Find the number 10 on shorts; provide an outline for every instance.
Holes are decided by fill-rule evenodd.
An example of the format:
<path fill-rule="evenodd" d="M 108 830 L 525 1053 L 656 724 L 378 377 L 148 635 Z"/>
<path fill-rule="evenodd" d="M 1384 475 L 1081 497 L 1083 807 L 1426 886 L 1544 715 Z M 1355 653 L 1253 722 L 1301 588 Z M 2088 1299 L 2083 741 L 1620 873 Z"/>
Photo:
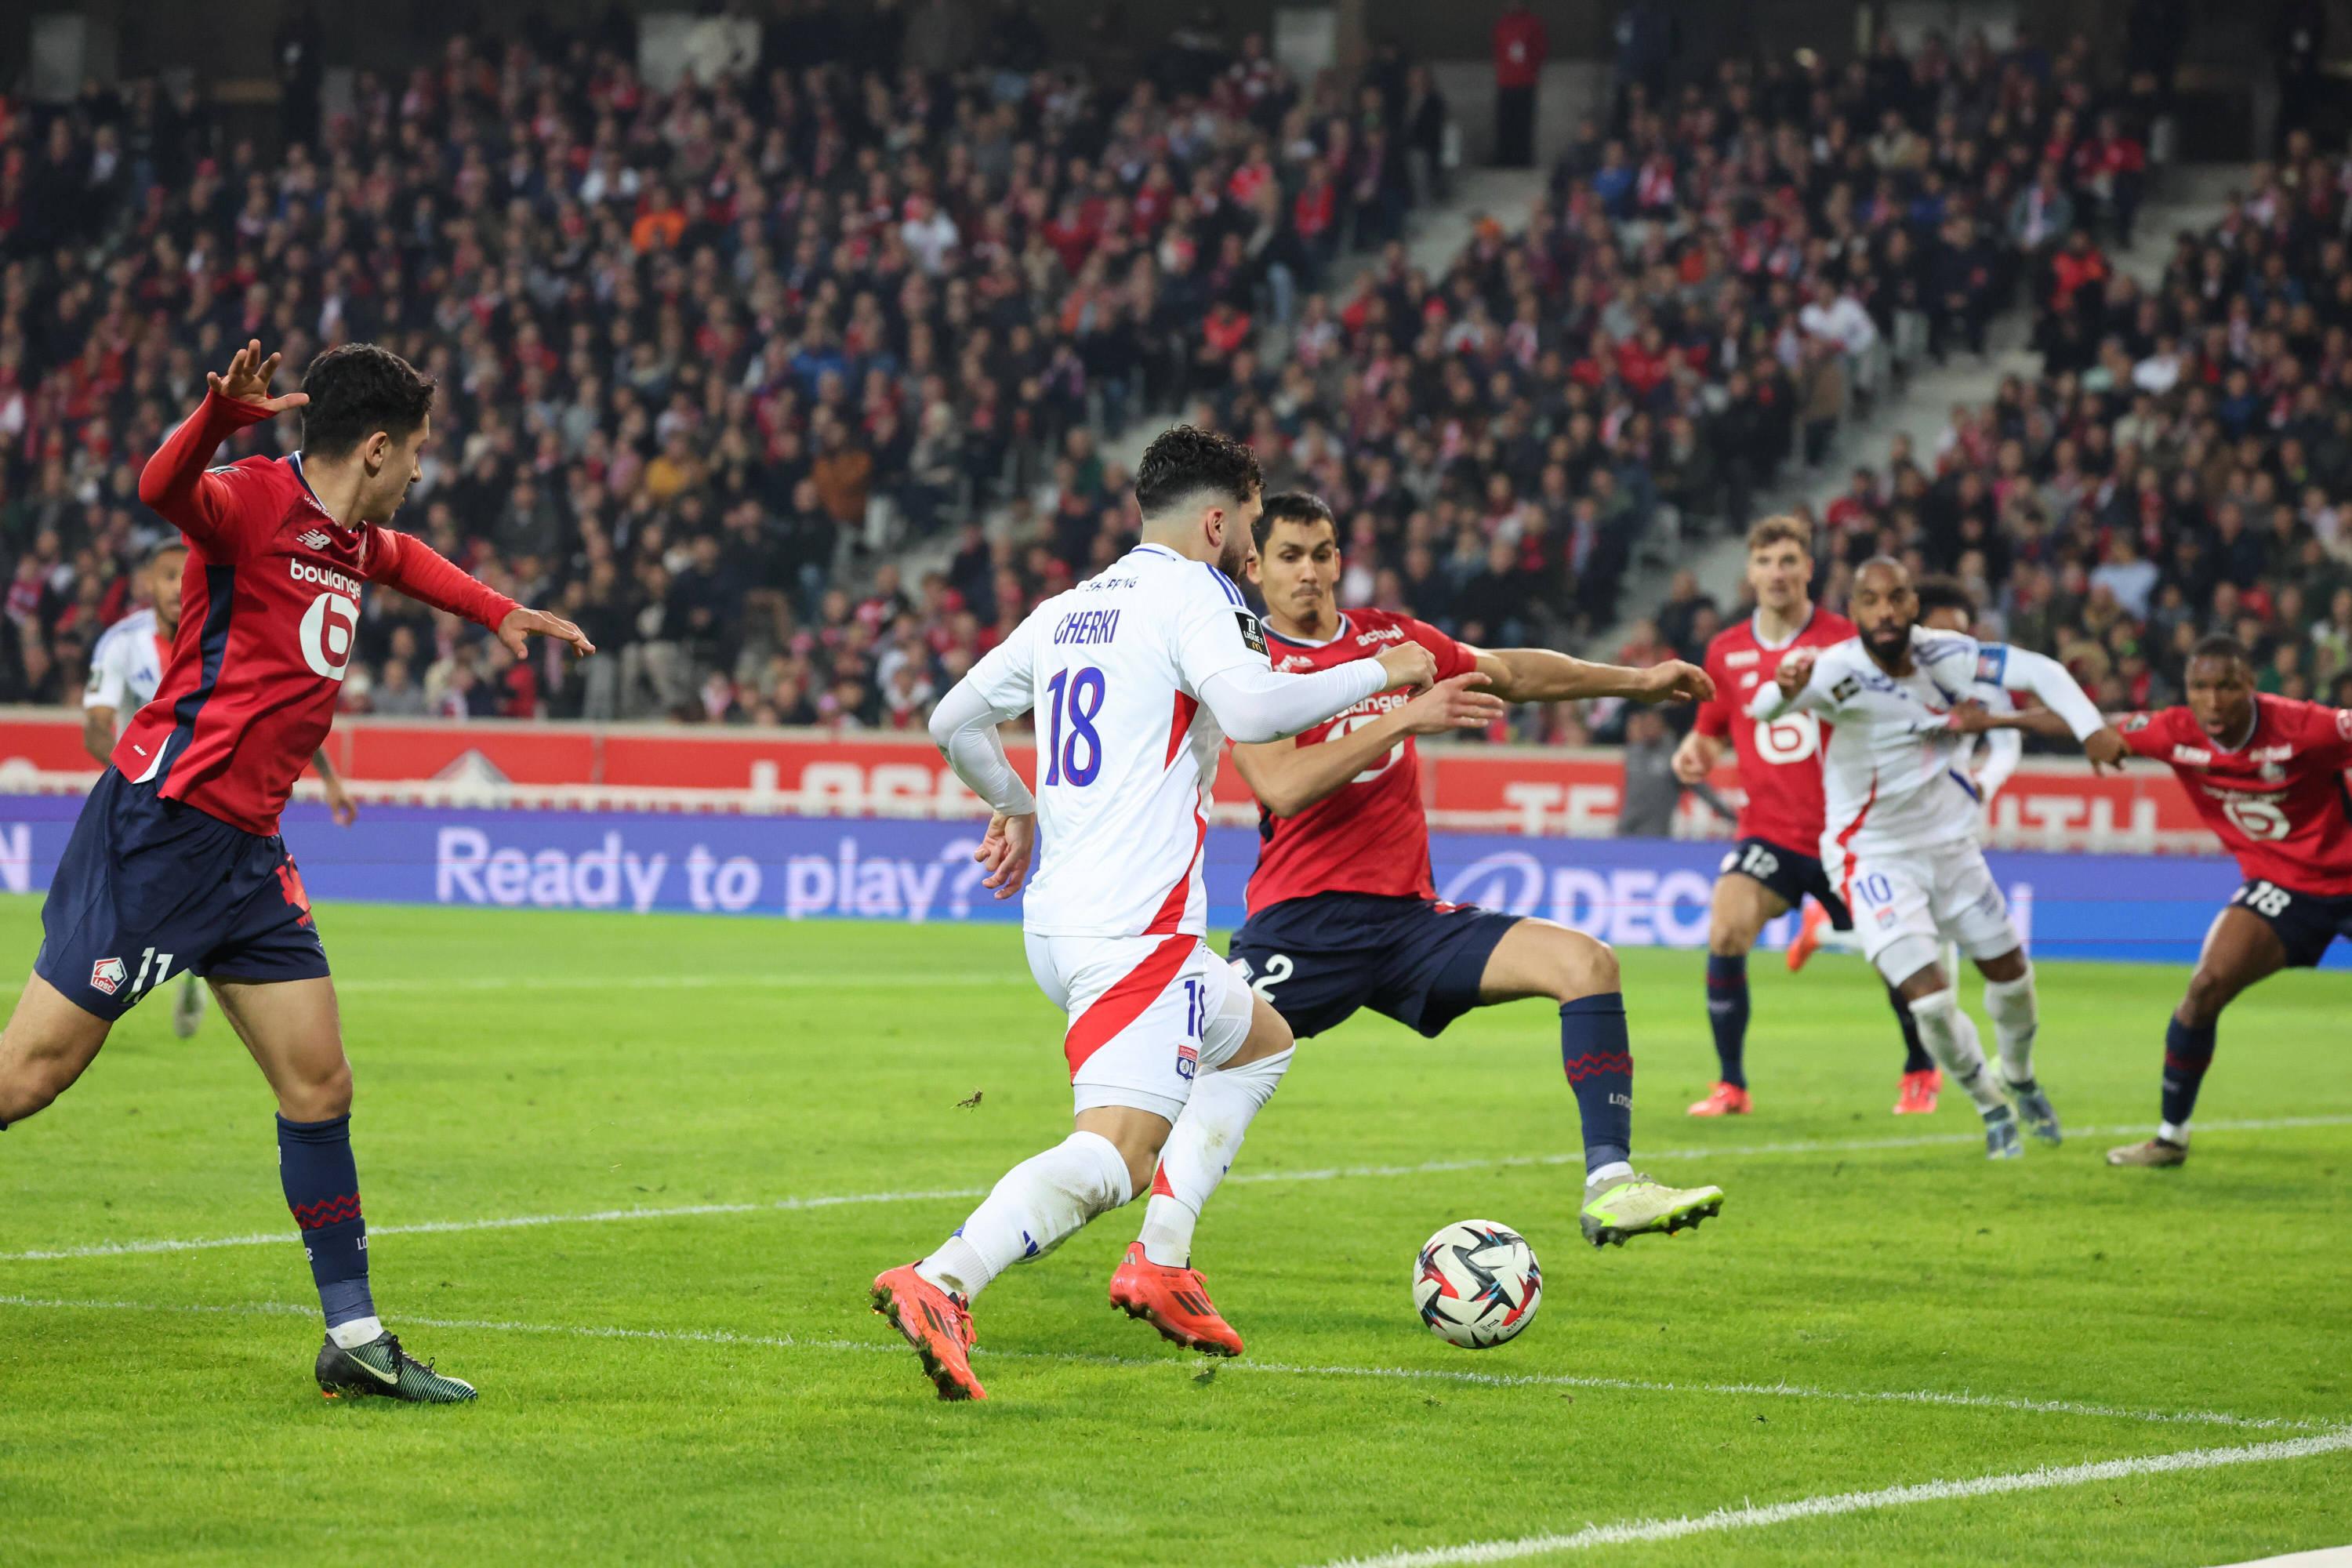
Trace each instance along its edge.
<path fill-rule="evenodd" d="M 1186 1011 L 1184 1035 L 1178 1047 L 1177 1071 L 1180 1077 L 1191 1081 L 1196 1075 L 1199 1051 L 1199 1041 L 1205 1024 L 1206 994 L 1202 981 L 1188 977 L 1182 983 L 1185 994 Z"/>

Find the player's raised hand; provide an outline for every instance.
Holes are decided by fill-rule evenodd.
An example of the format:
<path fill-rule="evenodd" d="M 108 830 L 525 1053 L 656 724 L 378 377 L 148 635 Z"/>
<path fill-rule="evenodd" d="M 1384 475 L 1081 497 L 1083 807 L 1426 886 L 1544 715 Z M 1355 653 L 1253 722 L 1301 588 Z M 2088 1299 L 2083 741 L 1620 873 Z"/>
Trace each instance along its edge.
<path fill-rule="evenodd" d="M 225 398 L 262 406 L 274 415 L 307 405 L 308 395 L 299 392 L 272 397 L 268 390 L 280 363 L 280 354 L 274 352 L 263 357 L 257 338 L 236 353 L 226 374 L 206 373 L 211 390 Z"/>
<path fill-rule="evenodd" d="M 1780 660 L 1776 674 L 1776 683 L 1785 698 L 1793 698 L 1802 690 L 1813 668 L 1815 656 L 1810 650 L 1793 650 Z"/>
<path fill-rule="evenodd" d="M 1034 852 L 1035 837 L 1035 816 L 1034 813 L 1017 815 L 994 814 L 974 858 L 988 868 L 982 885 L 994 890 L 995 899 L 1002 900 L 1014 896 L 1024 885 Z"/>
<path fill-rule="evenodd" d="M 1405 688 L 1417 692 L 1433 685 L 1436 678 L 1436 662 L 1431 651 L 1418 642 L 1407 640 L 1386 648 L 1376 658 L 1388 678 L 1388 689 Z"/>
<path fill-rule="evenodd" d="M 1633 695 L 1635 700 L 1647 703 L 1672 701 L 1702 701 L 1714 698 L 1716 689 L 1711 678 L 1701 668 L 1681 660 L 1667 660 L 1640 671 L 1640 683 Z"/>
<path fill-rule="evenodd" d="M 1487 676 L 1474 670 L 1436 683 L 1400 710 L 1407 733 L 1435 734 L 1459 729 L 1482 729 L 1498 721 L 1507 712 L 1507 705 L 1499 698 L 1474 688 L 1489 684 Z"/>
<path fill-rule="evenodd" d="M 595 647 L 578 626 L 562 617 L 539 610 L 519 607 L 506 615 L 496 632 L 499 639 L 519 659 L 526 656 L 528 636 L 537 635 L 553 637 L 568 643 L 577 657 L 585 657 L 595 652 Z"/>
<path fill-rule="evenodd" d="M 2083 742 L 2085 755 L 2092 763 L 2095 773 L 2109 771 L 2122 772 L 2130 749 L 2115 725 L 2109 724 L 2092 733 Z"/>

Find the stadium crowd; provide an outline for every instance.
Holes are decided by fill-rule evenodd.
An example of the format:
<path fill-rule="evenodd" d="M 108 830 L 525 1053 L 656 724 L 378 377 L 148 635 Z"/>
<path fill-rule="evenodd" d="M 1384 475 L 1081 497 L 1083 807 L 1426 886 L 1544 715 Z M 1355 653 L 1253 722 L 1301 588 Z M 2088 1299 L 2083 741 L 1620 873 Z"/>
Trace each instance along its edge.
<path fill-rule="evenodd" d="M 665 92 L 640 79 L 618 41 L 588 37 L 451 47 L 403 83 L 360 77 L 352 105 L 271 163 L 150 81 L 52 113 L 0 107 L 0 539 L 13 563 L 0 642 L 0 698 L 66 700 L 96 632 L 128 608 L 128 569 L 163 531 L 135 502 L 136 466 L 233 344 L 258 335 L 298 365 L 329 342 L 368 336 L 406 353 L 444 387 L 425 479 L 402 519 L 479 574 L 579 618 L 610 658 L 524 663 L 388 594 L 371 596 L 345 702 L 390 715 L 613 717 L 905 727 L 1032 604 L 1114 556 L 1131 536 L 1128 476 L 1104 452 L 1133 421 L 1167 413 L 1250 436 L 1274 488 L 1314 488 L 1344 519 L 1347 602 L 1407 607 L 1471 640 L 1573 645 L 1615 621 L 1625 571 L 1747 524 L 1757 494 L 1790 464 L 1821 464 L 1838 422 L 1933 358 L 1981 350 L 1992 317 L 2023 300 L 2046 372 L 1955 416 L 1939 447 L 1862 472 L 1821 519 L 1832 604 L 1853 561 L 1885 548 L 1963 577 L 2007 635 L 2060 654 L 2114 706 L 2162 695 L 2198 629 L 2254 630 L 2279 689 L 2340 684 L 2352 647 L 2352 532 L 2332 502 L 2352 479 L 2345 169 L 2300 141 L 2215 235 L 2184 238 L 2161 289 L 2142 293 L 2106 259 L 2137 219 L 2155 79 L 2101 85 L 2087 45 L 1880 48 L 1849 63 L 1729 60 L 1655 100 L 1638 80 L 1578 134 L 1523 230 L 1486 218 L 1439 277 L 1413 268 L 1399 242 L 1415 197 L 1441 180 L 1445 108 L 1425 72 L 1384 49 L 1359 92 L 1292 81 L 1253 37 L 1229 52 L 1189 33 L 1141 76 L 1048 58 L 1017 5 L 965 54 L 884 28 L 791 43 L 803 69 L 715 56 Z M 1696 656 L 1727 614 L 1685 578 L 1617 658 Z M 1524 739 L 1615 738 L 1607 710 L 1522 714 Z"/>
<path fill-rule="evenodd" d="M 954 7 L 804 8 L 768 48 L 721 29 L 668 91 L 650 87 L 620 41 L 588 36 L 478 46 L 463 37 L 403 81 L 359 74 L 347 112 L 303 117 L 278 158 L 226 136 L 193 91 L 91 89 L 63 112 L 0 100 L 0 532 L 11 560 L 0 696 L 40 702 L 67 694 L 99 629 L 125 611 L 131 566 L 163 529 L 135 502 L 136 468 L 237 343 L 259 336 L 295 366 L 349 337 L 383 342 L 439 378 L 436 438 L 403 521 L 488 580 L 575 615 L 614 656 L 572 675 L 553 662 L 526 666 L 388 595 L 372 595 L 345 700 L 373 711 L 885 720 L 927 697 L 943 653 L 983 636 L 933 595 L 917 635 L 893 595 L 890 549 L 1087 464 L 1091 441 L 1229 376 L 1267 325 L 1280 330 L 1342 255 L 1399 236 L 1415 182 L 1434 179 L 1444 110 L 1426 75 L 1384 49 L 1359 91 L 1293 82 L 1254 36 L 1228 52 L 1185 33 L 1125 79 L 1049 57 L 1041 29 L 1015 2 L 996 7 L 983 36 L 931 36 Z M 1021 590 L 965 596 L 982 626 L 1020 610 Z M 292 419 L 249 438 L 266 448 L 299 439 Z"/>

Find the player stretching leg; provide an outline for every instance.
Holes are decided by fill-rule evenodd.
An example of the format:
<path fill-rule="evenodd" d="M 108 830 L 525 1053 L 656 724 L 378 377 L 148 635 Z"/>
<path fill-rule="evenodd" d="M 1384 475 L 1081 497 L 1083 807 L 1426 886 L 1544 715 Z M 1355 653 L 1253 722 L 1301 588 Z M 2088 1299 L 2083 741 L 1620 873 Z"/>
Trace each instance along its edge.
<path fill-rule="evenodd" d="M 1718 1076 L 1706 1097 L 1688 1108 L 1693 1116 L 1746 1115 L 1752 1109 L 1744 1066 L 1744 1045 L 1750 1015 L 1747 960 L 1765 924 L 1812 896 L 1831 922 L 1843 930 L 1851 918 L 1815 855 L 1823 823 L 1819 725 L 1810 713 L 1792 713 L 1769 724 L 1750 722 L 1742 710 L 1753 690 L 1770 685 L 1782 659 L 1797 649 L 1821 650 L 1853 636 L 1853 624 L 1810 601 L 1813 568 L 1809 526 L 1794 517 L 1776 516 L 1759 521 L 1748 535 L 1747 578 L 1758 605 L 1750 620 L 1717 634 L 1706 651 L 1705 667 L 1716 690 L 1672 759 L 1676 775 L 1686 784 L 1702 784 L 1719 759 L 1723 740 L 1730 738 L 1746 800 L 1736 826 L 1738 841 L 1724 859 L 1713 891 L 1706 983 L 1708 1016 L 1718 1059 Z M 1937 1080 L 1906 1006 L 1888 991 L 1907 1049 L 1896 1113 L 1933 1110 Z"/>
<path fill-rule="evenodd" d="M 1631 1062 L 1615 959 L 1606 945 L 1564 926 L 1435 901 L 1413 736 L 1492 723 L 1507 700 L 1559 700 L 1606 694 L 1653 701 L 1704 695 L 1704 674 L 1681 663 L 1640 671 L 1587 664 L 1543 649 L 1477 650 L 1402 614 L 1339 609 L 1333 596 L 1342 567 L 1333 514 L 1318 497 L 1295 493 L 1269 497 L 1257 525 L 1254 577 L 1263 592 L 1276 669 L 1328 671 L 1378 649 L 1427 648 L 1442 679 L 1425 694 L 1372 696 L 1288 741 L 1235 746 L 1234 761 L 1261 802 L 1261 858 L 1248 888 L 1249 918 L 1232 945 L 1234 963 L 1300 1037 L 1324 1033 L 1366 1005 L 1433 1037 L 1469 1007 L 1542 996 L 1559 1005 L 1563 1062 L 1580 1109 L 1589 1173 L 1581 1226 L 1596 1243 L 1680 1228 L 1718 1210 L 1719 1189 L 1670 1190 L 1634 1173 L 1630 1163 Z M 1188 1258 L 1201 1210 L 1228 1171 L 1271 1086 L 1244 1072 L 1202 1080 L 1163 1148 L 1141 1232 L 1111 1281 L 1111 1300 L 1181 1344 L 1237 1354 L 1242 1343 L 1200 1288 Z"/>
<path fill-rule="evenodd" d="M 1992 801 L 2015 770 L 2022 753 L 2023 731 L 2016 728 L 2001 728 L 1962 738 L 1954 750 L 1953 765 L 1970 778 L 1980 798 L 1980 822 L 1988 821 Z M 1971 635 L 1975 620 L 1975 605 L 1965 589 L 1951 578 L 1928 578 L 1916 585 L 1920 624 L 1932 631 Z M 1790 972 L 1800 972 L 1814 952 L 1826 950 L 1860 956 L 1864 943 L 1852 927 L 1837 928 L 1822 904 L 1806 906 L 1800 932 L 1787 952 Z M 1906 1067 L 1895 1114 L 1934 1112 L 1941 1077 L 1921 1054 L 1924 1071 Z M 2014 698 L 1996 681 L 1976 680 L 1968 695 L 1995 715 L 2016 713 Z M 1947 974 L 1959 974 L 1958 945 L 1946 942 L 1943 961 Z M 1913 1053 L 1920 1052 L 1915 1026 L 1906 1027 L 1906 1043 Z"/>
<path fill-rule="evenodd" d="M 1206 944 L 1201 853 L 1222 739 L 1261 742 L 1300 731 L 1390 688 L 1427 686 L 1434 672 L 1429 652 L 1409 642 L 1307 677 L 1274 674 L 1260 626 L 1229 575 L 1241 567 L 1260 500 L 1258 467 L 1248 447 L 1220 436 L 1180 426 L 1152 442 L 1136 474 L 1143 542 L 1104 572 L 1039 606 L 941 700 L 930 729 L 958 774 L 995 812 L 978 856 L 999 899 L 1018 891 L 1040 832 L 1049 853 L 1024 906 L 1024 940 L 1033 977 L 1071 1019 L 1063 1043 L 1076 1102 L 1073 1135 L 1011 1170 L 964 1223 L 925 1258 L 878 1276 L 871 1300 L 910 1342 L 943 1399 L 985 1397 L 970 1364 L 970 1300 L 1011 1264 L 1041 1256 L 1142 1187 L 1188 1100 L 1209 1085 L 1233 1083 L 1257 1101 L 1270 1094 L 1291 1058 L 1291 1030 Z M 1034 798 L 1007 763 L 996 726 L 1034 709 L 1039 719 L 1038 789 Z"/>
<path fill-rule="evenodd" d="M 2237 859 L 2245 881 L 2214 920 L 2185 995 L 2167 1026 L 2158 1132 L 2148 1142 L 2109 1151 L 2108 1163 L 2122 1166 L 2178 1166 L 2187 1161 L 2191 1112 L 2214 1051 L 2218 1016 L 2242 992 L 2284 968 L 2315 966 L 2336 936 L 2352 937 L 2352 807 L 2347 807 L 2342 775 L 2352 764 L 2352 712 L 2255 692 L 2250 654 L 2235 638 L 2217 635 L 2196 644 L 2185 672 L 2187 706 L 2128 716 L 2120 726 L 2125 742 L 2136 754 L 2168 763 L 2195 809 Z"/>
<path fill-rule="evenodd" d="M 188 551 L 185 543 L 173 540 L 152 550 L 140 570 L 141 587 L 151 605 L 130 614 L 107 629 L 92 649 L 90 674 L 84 693 L 84 744 L 102 768 L 110 764 L 118 739 L 118 714 L 143 707 L 155 694 L 180 623 L 181 588 Z M 171 1023 L 180 1038 L 192 1038 L 202 1020 L 207 992 L 204 982 L 192 969 L 184 972 L 176 987 Z M 335 823 L 348 827 L 356 818 L 357 806 L 322 749 L 313 758 Z"/>
<path fill-rule="evenodd" d="M 1747 711 L 1760 723 L 1807 711 L 1832 725 L 1822 764 L 1829 824 L 1822 845 L 1864 936 L 1866 955 L 1907 1002 L 1928 1050 L 1975 1102 L 1985 1119 L 1989 1158 L 2021 1155 L 2017 1121 L 2053 1145 L 2062 1139 L 2057 1116 L 2034 1077 L 2033 1049 L 2038 1016 L 2032 968 L 1978 841 L 1976 789 L 1952 764 L 1959 736 L 2032 723 L 2026 715 L 1995 716 L 1966 696 L 1977 679 L 2034 693 L 2080 741 L 2095 765 L 2117 763 L 2126 745 L 2061 665 L 2039 654 L 1919 627 L 1916 597 L 1904 566 L 1878 556 L 1858 570 L 1850 603 L 1860 634 L 1817 656 L 1805 651 L 1782 660 L 1773 683 L 1758 688 Z M 2001 1082 L 1989 1075 L 1973 1021 L 1961 1010 L 1941 960 L 1944 938 L 1953 939 L 1986 977 L 1986 1008 L 1994 1020 Z"/>
<path fill-rule="evenodd" d="M 296 866 L 277 830 L 295 779 L 329 731 L 367 582 L 382 583 L 490 627 L 519 655 L 528 633 L 561 637 L 582 654 L 593 651 L 577 627 L 496 594 L 414 538 L 385 527 L 417 476 L 436 384 L 385 349 L 346 343 L 313 359 L 301 394 L 269 395 L 278 356 L 241 349 L 194 413 L 169 437 L 141 474 L 140 497 L 185 534 L 192 550 L 179 585 L 182 612 L 156 694 L 131 720 L 79 815 L 43 907 L 44 942 L 0 1044 L 0 1126 L 20 1121 L 50 1103 L 87 1068 L 121 1014 L 183 968 L 202 974 L 275 1093 L 281 1186 L 302 1236 L 328 1329 L 314 1368 L 320 1388 L 436 1404 L 473 1398 L 473 1387 L 411 1359 L 378 1320 L 370 1291 L 365 1232 L 349 1130 L 352 1087 L 326 957 Z M 215 449 L 233 432 L 303 405 L 304 448 L 283 460 L 257 456 L 207 471 Z"/>

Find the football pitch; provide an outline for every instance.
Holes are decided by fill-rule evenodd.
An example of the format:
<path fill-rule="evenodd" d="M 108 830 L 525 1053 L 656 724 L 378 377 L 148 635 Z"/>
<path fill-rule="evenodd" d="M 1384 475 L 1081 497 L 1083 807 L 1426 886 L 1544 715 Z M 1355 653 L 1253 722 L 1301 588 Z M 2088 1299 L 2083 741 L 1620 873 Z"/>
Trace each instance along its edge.
<path fill-rule="evenodd" d="M 60 1104 L 0 1139 L 0 1561 L 719 1562 L 1319 1566 L 1344 1559 L 1418 1562 L 2218 1563 L 2352 1540 L 2352 980 L 2295 973 L 2265 984 L 2229 1013 L 2186 1169 L 2110 1171 L 2102 1151 L 2152 1128 L 2163 1024 L 2181 971 L 2045 963 L 2041 1074 L 2071 1131 L 2065 1147 L 1991 1166 L 1964 1096 L 1930 1119 L 1889 1116 L 1900 1056 L 1881 990 L 1857 962 L 1826 957 L 1799 978 L 1759 954 L 1750 1061 L 1757 1115 L 1704 1123 L 1681 1114 L 1713 1077 L 1696 953 L 1623 952 L 1637 1065 L 1636 1161 L 1668 1181 L 1721 1183 L 1726 1212 L 1697 1232 L 1596 1253 L 1579 1239 L 1576 1118 L 1545 1005 L 1477 1012 L 1433 1043 L 1369 1014 L 1308 1044 L 1202 1226 L 1197 1262 L 1250 1350 L 1238 1363 L 1192 1358 L 1109 1308 L 1103 1290 L 1140 1205 L 1001 1279 L 977 1304 L 983 1405 L 942 1405 L 864 1296 L 868 1279 L 934 1245 L 1003 1169 L 1067 1131 L 1059 1019 L 1032 987 L 1016 930 L 339 907 L 322 910 L 359 1086 L 353 1121 L 380 1310 L 413 1350 L 482 1387 L 468 1407 L 321 1400 L 309 1375 L 320 1334 L 310 1279 L 276 1181 L 270 1099 L 217 1015 L 184 1044 L 151 1000 Z M 1520 1229 L 1545 1265 L 1544 1304 L 1517 1341 L 1473 1354 L 1427 1334 L 1408 1297 L 1414 1248 L 1444 1222 L 1475 1215 Z M 0 900 L 12 986 L 38 944 L 37 900 Z"/>

